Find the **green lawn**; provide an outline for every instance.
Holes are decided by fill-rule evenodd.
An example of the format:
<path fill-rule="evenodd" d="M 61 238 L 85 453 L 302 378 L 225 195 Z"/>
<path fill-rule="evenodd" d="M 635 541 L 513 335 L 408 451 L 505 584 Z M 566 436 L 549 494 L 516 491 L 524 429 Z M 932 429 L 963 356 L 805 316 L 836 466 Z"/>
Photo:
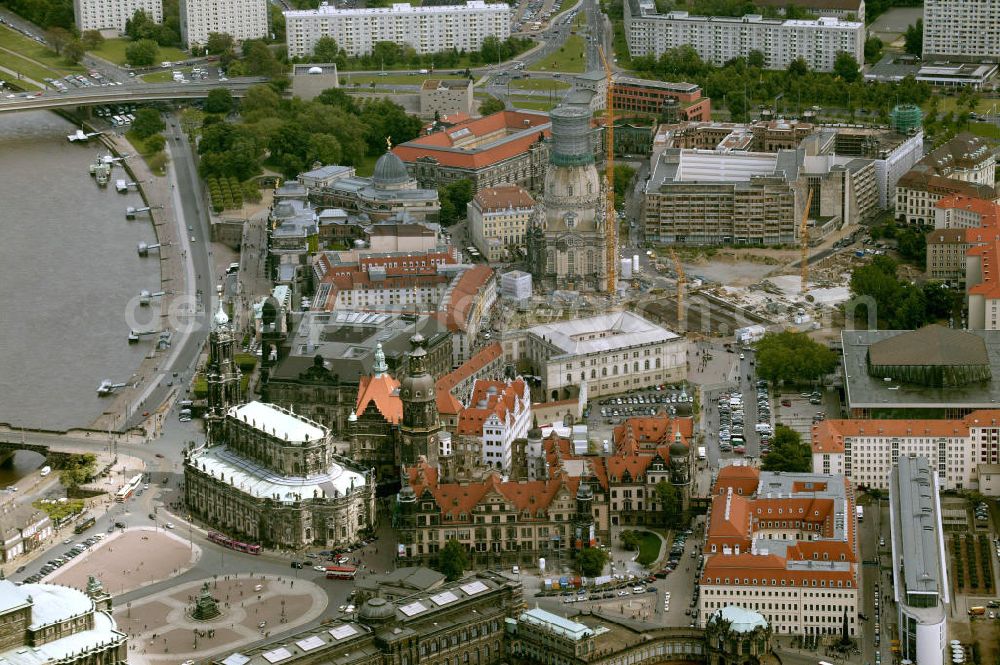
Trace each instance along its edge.
<path fill-rule="evenodd" d="M 997 139 L 1000 138 L 1000 127 L 994 124 L 990 123 L 973 122 L 969 124 L 968 130 L 974 134 L 985 137 Z"/>
<path fill-rule="evenodd" d="M 941 95 L 937 96 L 938 104 L 938 113 L 944 114 L 950 111 L 956 111 L 958 107 L 958 97 L 954 96 Z M 975 110 L 978 113 L 987 113 L 996 105 L 1000 107 L 996 99 L 983 98 L 978 100 Z M 922 105 L 922 109 L 926 112 L 930 106 L 929 100 Z M 962 106 L 962 112 L 967 112 L 966 107 Z"/>
<path fill-rule="evenodd" d="M 23 80 L 18 80 L 5 72 L 0 72 L 0 81 L 4 82 L 9 86 L 16 86 L 17 90 L 30 91 L 34 91 L 39 89 L 39 88 Z M 3 91 L 4 94 L 13 94 L 13 89 Z"/>
<path fill-rule="evenodd" d="M 654 562 L 658 559 L 661 544 L 661 540 L 656 534 L 646 531 L 639 531 L 640 541 L 639 554 L 636 560 L 640 565 L 648 565 Z"/>
<path fill-rule="evenodd" d="M 47 68 L 41 67 L 26 59 L 6 52 L 0 52 L 0 62 L 6 68 L 17 72 L 40 83 L 44 83 L 44 78 L 54 78 L 59 77 L 59 73 Z"/>
<path fill-rule="evenodd" d="M 542 98 L 530 98 L 511 96 L 510 101 L 511 105 L 515 108 L 540 111 L 548 111 L 556 106 L 556 102 L 551 102 Z"/>
<path fill-rule="evenodd" d="M 563 90 L 568 89 L 572 86 L 566 82 L 549 79 L 516 79 L 511 81 L 510 86 L 513 89 L 536 90 Z"/>
<path fill-rule="evenodd" d="M 369 86 L 373 81 L 377 85 L 419 85 L 425 80 L 433 78 L 438 78 L 441 76 L 429 74 L 388 74 L 384 76 L 376 75 L 347 75 L 341 76 L 343 83 L 343 87 L 350 88 L 361 86 Z M 445 78 L 455 78 L 455 75 L 445 75 Z"/>
<path fill-rule="evenodd" d="M 5 27 L 0 27 L 0 47 L 9 49 L 38 62 L 64 75 L 70 73 L 79 73 L 85 71 L 82 66 L 69 64 L 53 51 L 47 47 L 23 36 L 15 31 Z M 0 52 L 0 62 L 5 64 L 8 54 Z"/>
<path fill-rule="evenodd" d="M 529 69 L 536 71 L 552 71 L 574 73 L 583 73 L 585 69 L 585 43 L 582 37 L 578 35 L 571 35 L 560 49 L 532 65 Z"/>
<path fill-rule="evenodd" d="M 579 0 L 561 0 L 556 14 L 561 13 L 569 9 L 579 2 Z"/>
<path fill-rule="evenodd" d="M 125 53 L 129 40 L 124 38 L 105 39 L 97 48 L 90 52 L 94 55 L 103 58 L 117 64 L 126 64 L 126 58 Z M 164 61 L 181 61 L 187 59 L 190 55 L 181 50 L 173 47 L 164 47 L 160 46 L 157 54 L 156 63 Z"/>
<path fill-rule="evenodd" d="M 32 503 L 32 506 L 47 513 L 50 519 L 54 522 L 83 511 L 84 507 L 84 500 L 71 499 L 65 502 L 52 501 L 51 502 L 39 500 Z"/>
<path fill-rule="evenodd" d="M 153 152 L 146 144 L 145 140 L 137 136 L 133 130 L 126 131 L 126 137 L 131 144 L 142 157 L 151 171 L 156 175 L 163 176 L 166 174 L 166 169 L 167 157 L 165 151 L 159 151 Z"/>

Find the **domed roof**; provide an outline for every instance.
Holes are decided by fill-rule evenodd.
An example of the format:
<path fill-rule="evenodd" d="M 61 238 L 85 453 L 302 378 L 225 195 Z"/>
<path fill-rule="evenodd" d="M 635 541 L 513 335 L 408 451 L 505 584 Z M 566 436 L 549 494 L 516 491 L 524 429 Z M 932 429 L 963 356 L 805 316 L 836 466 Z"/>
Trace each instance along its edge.
<path fill-rule="evenodd" d="M 405 183 L 409 181 L 410 177 L 402 160 L 396 155 L 389 150 L 376 161 L 373 173 L 373 183 L 376 187 L 387 185 L 395 185 Z"/>
<path fill-rule="evenodd" d="M 222 302 L 220 300 L 218 309 L 214 315 L 213 322 L 216 329 L 229 325 L 229 318 L 224 310 Z"/>
<path fill-rule="evenodd" d="M 688 454 L 688 448 L 680 440 L 676 440 L 669 446 L 669 453 L 671 461 L 685 458 Z"/>
<path fill-rule="evenodd" d="M 363 623 L 382 623 L 395 618 L 396 612 L 395 605 L 386 599 L 378 597 L 374 597 L 366 601 L 360 609 L 358 616 L 359 621 Z"/>
<path fill-rule="evenodd" d="M 730 605 L 716 611 L 711 617 L 709 621 L 716 621 L 720 619 L 729 622 L 731 630 L 740 633 L 749 633 L 758 628 L 767 628 L 768 624 L 766 620 L 760 613 L 735 605 Z"/>
<path fill-rule="evenodd" d="M 323 68 L 318 66 L 314 66 L 309 68 L 308 73 L 309 75 L 322 74 L 323 72 Z"/>

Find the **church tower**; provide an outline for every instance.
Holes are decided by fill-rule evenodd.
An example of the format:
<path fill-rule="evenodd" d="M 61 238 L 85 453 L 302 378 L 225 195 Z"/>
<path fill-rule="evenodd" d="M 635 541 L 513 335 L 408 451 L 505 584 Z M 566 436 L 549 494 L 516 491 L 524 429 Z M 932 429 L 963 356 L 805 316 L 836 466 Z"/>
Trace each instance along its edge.
<path fill-rule="evenodd" d="M 418 332 L 410 339 L 412 348 L 409 354 L 407 375 L 400 381 L 399 395 L 401 400 L 403 413 L 400 428 L 400 439 L 399 460 L 401 464 L 408 465 L 416 464 L 420 457 L 424 457 L 430 466 L 437 468 L 438 462 L 438 435 L 443 429 L 439 417 L 436 400 L 435 379 L 427 372 L 425 340 Z"/>
<path fill-rule="evenodd" d="M 209 336 L 209 359 L 205 369 L 208 392 L 206 417 L 207 439 L 209 445 L 216 443 L 217 427 L 223 420 L 229 408 L 239 403 L 241 374 L 234 360 L 235 338 L 229 319 L 223 308 L 221 289 L 218 295 L 218 308 L 212 319 L 212 329 Z"/>
<path fill-rule="evenodd" d="M 600 291 L 606 289 L 607 252 L 606 243 L 606 184 L 595 167 L 591 135 L 591 112 L 588 108 L 560 106 L 550 112 L 552 136 L 542 202 L 536 206 L 527 236 L 529 268 L 541 288 L 559 288 Z"/>

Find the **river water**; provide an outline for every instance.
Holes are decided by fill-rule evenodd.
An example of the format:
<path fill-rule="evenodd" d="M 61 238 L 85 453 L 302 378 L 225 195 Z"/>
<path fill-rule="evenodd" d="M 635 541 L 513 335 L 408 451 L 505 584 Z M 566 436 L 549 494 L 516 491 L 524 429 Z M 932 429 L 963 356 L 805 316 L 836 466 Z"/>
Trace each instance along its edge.
<path fill-rule="evenodd" d="M 149 340 L 129 346 L 128 306 L 141 289 L 160 290 L 157 252 L 140 259 L 135 248 L 140 241 L 155 243 L 155 235 L 148 219 L 125 221 L 125 206 L 143 206 L 141 198 L 135 191 L 120 195 L 114 188 L 114 179 L 129 179 L 122 168 L 115 166 L 108 188 L 99 188 L 88 169 L 98 153 L 108 153 L 97 141 L 83 145 L 69 143 L 65 136 L 77 128 L 59 116 L 44 111 L 0 115 L 0 422 L 15 426 L 60 429 L 87 426 L 100 416 L 112 398 L 98 398 L 96 389 L 102 379 L 127 383 L 152 345 Z M 139 320 L 149 321 L 148 311 Z"/>

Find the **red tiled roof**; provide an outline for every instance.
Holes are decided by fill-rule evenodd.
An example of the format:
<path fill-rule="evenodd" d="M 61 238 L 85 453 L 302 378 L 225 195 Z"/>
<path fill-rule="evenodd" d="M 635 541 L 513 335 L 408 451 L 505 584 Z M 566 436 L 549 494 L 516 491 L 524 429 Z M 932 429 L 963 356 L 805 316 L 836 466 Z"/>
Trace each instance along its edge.
<path fill-rule="evenodd" d="M 613 439 L 616 451 L 621 447 L 634 447 L 638 449 L 652 450 L 661 445 L 670 445 L 674 441 L 676 434 L 680 433 L 685 446 L 693 433 L 693 419 L 689 417 L 675 418 L 663 414 L 657 416 L 628 418 L 621 424 L 615 427 L 613 431 Z"/>
<path fill-rule="evenodd" d="M 855 437 L 969 437 L 970 429 L 982 423 L 1000 423 L 1000 409 L 985 409 L 975 411 L 960 419 L 943 420 L 939 419 L 900 420 L 889 419 L 857 420 L 828 419 L 814 425 L 812 431 L 812 453 L 844 453 L 844 437 Z"/>
<path fill-rule="evenodd" d="M 518 379 L 509 383 L 501 381 L 477 380 L 474 385 L 469 407 L 459 411 L 456 433 L 462 435 L 482 436 L 484 423 L 491 415 L 495 414 L 501 423 L 505 422 L 508 414 L 516 410 L 516 406 L 519 400 L 524 398 L 528 388 L 523 379 Z M 491 388 L 496 392 L 489 392 Z"/>
<path fill-rule="evenodd" d="M 730 465 L 720 469 L 715 486 L 715 493 L 724 494 L 731 487 L 736 495 L 751 496 L 756 492 L 759 482 L 759 469 L 753 466 L 745 465 Z"/>
<path fill-rule="evenodd" d="M 438 317 L 451 331 L 465 330 L 476 299 L 484 285 L 493 277 L 494 272 L 492 268 L 487 265 L 477 264 L 463 273 L 459 278 L 450 295 L 446 311 L 440 312 Z"/>
<path fill-rule="evenodd" d="M 966 256 L 979 256 L 981 263 L 982 282 L 967 288 L 967 295 L 980 295 L 987 299 L 995 299 L 1000 298 L 1000 243 L 990 243 L 970 248 L 966 252 Z"/>
<path fill-rule="evenodd" d="M 482 212 L 502 211 L 514 208 L 530 208 L 535 205 L 535 201 L 529 193 L 520 186 L 512 185 L 502 186 L 482 189 L 474 197 L 475 204 Z"/>
<path fill-rule="evenodd" d="M 456 386 L 498 358 L 502 356 L 502 348 L 499 343 L 495 342 L 485 347 L 456 369 L 440 378 L 436 383 L 437 395 L 437 402 L 439 413 L 456 414 L 464 407 L 461 403 L 451 392 Z"/>
<path fill-rule="evenodd" d="M 390 424 L 396 424 L 401 420 L 403 410 L 401 401 L 398 395 L 399 382 L 386 373 L 379 377 L 367 376 L 362 376 L 360 380 L 358 396 L 355 414 L 359 416 L 364 412 L 369 405 L 373 403 L 377 409 Z"/>
<path fill-rule="evenodd" d="M 514 111 L 503 111 L 478 119 L 459 123 L 445 130 L 426 135 L 394 147 L 392 151 L 405 162 L 412 163 L 423 157 L 430 157 L 439 164 L 458 168 L 479 169 L 502 161 L 523 153 L 542 136 L 550 136 L 548 116 L 544 114 Z M 493 134 L 497 134 L 497 141 L 482 144 L 477 147 L 461 149 L 461 146 Z M 530 128 L 540 128 L 518 138 L 501 141 L 500 132 L 506 136 Z"/>
<path fill-rule="evenodd" d="M 946 209 L 957 209 L 966 210 L 978 214 L 980 218 L 980 226 L 992 228 L 1000 226 L 1000 204 L 984 199 L 959 195 L 951 195 L 941 199 L 935 204 L 935 208 Z"/>

